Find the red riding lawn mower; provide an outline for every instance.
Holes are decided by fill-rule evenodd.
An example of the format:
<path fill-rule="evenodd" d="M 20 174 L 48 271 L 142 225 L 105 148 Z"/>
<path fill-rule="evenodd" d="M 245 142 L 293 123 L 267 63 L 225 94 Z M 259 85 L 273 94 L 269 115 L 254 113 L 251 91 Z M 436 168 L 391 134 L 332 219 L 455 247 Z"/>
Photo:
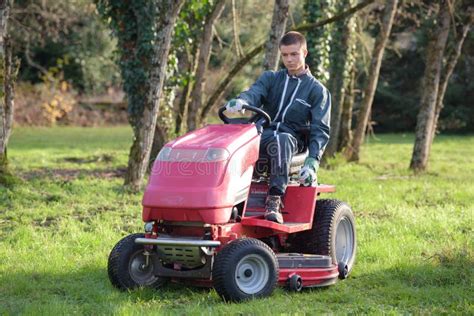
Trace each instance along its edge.
<path fill-rule="evenodd" d="M 294 291 L 299 291 L 303 288 L 327 286 L 347 277 L 353 267 L 356 251 L 356 234 L 354 217 L 350 207 L 343 202 L 332 199 L 319 199 L 320 193 L 334 192 L 336 187 L 329 185 L 319 185 L 312 187 L 303 187 L 292 179 L 302 166 L 307 153 L 307 148 L 292 158 L 290 183 L 283 199 L 284 225 L 263 219 L 265 201 L 268 189 L 268 177 L 255 171 L 259 155 L 260 133 L 271 121 L 269 115 L 260 108 L 243 106 L 255 114 L 249 118 L 229 118 L 224 114 L 225 108 L 219 109 L 219 115 L 225 124 L 207 126 L 189 133 L 165 145 L 157 156 L 142 202 L 143 208 L 144 233 L 132 234 L 119 241 L 110 253 L 108 264 L 108 272 L 111 283 L 118 288 L 124 290 L 140 287 L 161 287 L 168 281 L 185 282 L 200 286 L 214 287 L 219 295 L 226 301 L 239 301 L 255 297 L 269 296 L 277 285 L 285 286 Z"/>

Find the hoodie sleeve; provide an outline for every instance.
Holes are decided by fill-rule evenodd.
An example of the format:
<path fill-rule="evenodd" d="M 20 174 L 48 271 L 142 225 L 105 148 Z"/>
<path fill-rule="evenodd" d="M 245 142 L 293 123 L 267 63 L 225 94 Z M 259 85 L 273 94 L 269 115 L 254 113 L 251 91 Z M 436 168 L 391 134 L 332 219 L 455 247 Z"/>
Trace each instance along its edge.
<path fill-rule="evenodd" d="M 329 140 L 330 127 L 331 97 L 329 91 L 322 85 L 318 87 L 320 91 L 319 91 L 315 101 L 311 108 L 310 136 L 309 143 L 309 157 L 312 157 L 319 161 Z"/>
<path fill-rule="evenodd" d="M 237 98 L 246 101 L 250 105 L 256 107 L 260 107 L 264 103 L 268 96 L 272 82 L 274 82 L 274 78 L 275 74 L 271 71 L 265 71 L 249 89 L 241 93 Z"/>

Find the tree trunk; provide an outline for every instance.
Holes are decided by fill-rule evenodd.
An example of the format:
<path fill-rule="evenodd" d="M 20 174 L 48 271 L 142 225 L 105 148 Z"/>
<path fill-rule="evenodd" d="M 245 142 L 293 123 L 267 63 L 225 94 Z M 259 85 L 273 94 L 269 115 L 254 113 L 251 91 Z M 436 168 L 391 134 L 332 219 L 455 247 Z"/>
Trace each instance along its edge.
<path fill-rule="evenodd" d="M 7 172 L 8 161 L 7 158 L 7 148 L 9 136 L 11 132 L 11 116 L 13 112 L 13 97 L 12 92 L 13 92 L 11 52 L 8 41 L 8 22 L 11 5 L 11 1 L 7 0 L 2 0 L 0 3 L 0 178 L 3 179 Z"/>
<path fill-rule="evenodd" d="M 380 69 L 385 47 L 389 37 L 397 7 L 398 0 L 389 0 L 386 5 L 384 10 L 383 19 L 380 31 L 376 39 L 369 70 L 369 75 L 362 102 L 360 111 L 357 118 L 357 125 L 354 134 L 351 146 L 347 152 L 349 161 L 358 161 L 361 144 L 362 144 L 367 126 L 368 120 L 372 105 L 375 92 L 377 86 Z"/>
<path fill-rule="evenodd" d="M 462 31 L 455 44 L 455 47 L 447 59 L 447 62 L 444 70 L 441 76 L 437 98 L 436 105 L 433 128 L 432 128 L 429 152 L 431 151 L 431 146 L 433 142 L 436 132 L 438 124 L 439 117 L 442 110 L 444 106 L 443 102 L 448 83 L 461 53 L 462 48 L 465 40 L 470 29 L 472 22 L 471 18 L 463 27 Z"/>
<path fill-rule="evenodd" d="M 434 125 L 434 118 L 439 87 L 440 75 L 445 48 L 449 32 L 450 20 L 451 19 L 448 0 L 444 0 L 439 9 L 437 25 L 430 30 L 428 44 L 426 48 L 426 63 L 421 92 L 420 109 L 417 118 L 417 122 L 415 134 L 415 141 L 410 165 L 410 169 L 418 172 L 426 169 L 429 156 L 430 143 Z"/>
<path fill-rule="evenodd" d="M 173 85 L 169 86 L 164 86 L 161 99 L 160 114 L 157 120 L 155 131 L 153 139 L 153 143 L 150 155 L 149 165 L 149 169 L 151 169 L 155 160 L 157 155 L 161 149 L 170 139 L 172 133 L 173 121 L 173 107 L 175 98 L 175 94 L 176 86 Z"/>
<path fill-rule="evenodd" d="M 125 186 L 134 191 L 141 189 L 143 180 L 148 164 L 159 108 L 159 103 L 165 76 L 165 72 L 171 41 L 172 33 L 179 11 L 185 0 L 156 1 L 159 16 L 154 49 L 149 78 L 150 83 L 149 90 L 146 95 L 146 99 L 142 116 L 134 127 L 134 141 L 130 150 L 127 172 L 125 176 Z"/>
<path fill-rule="evenodd" d="M 187 73 L 187 77 L 186 84 L 182 88 L 181 95 L 179 101 L 179 106 L 178 112 L 176 116 L 175 123 L 175 135 L 179 136 L 184 128 L 186 131 L 185 126 L 187 115 L 187 111 L 191 92 L 193 88 L 193 78 L 196 71 L 196 65 L 198 61 L 198 49 L 197 45 L 193 45 L 190 51 L 186 50 L 186 55 L 178 58 L 180 65 L 178 65 L 179 71 L 183 73 Z"/>
<path fill-rule="evenodd" d="M 338 151 L 342 151 L 348 148 L 352 140 L 352 134 L 351 130 L 352 122 L 352 111 L 355 97 L 354 92 L 355 82 L 355 78 L 356 68 L 354 63 L 350 72 L 350 78 L 347 87 L 344 100 L 341 119 L 340 138 L 338 147 Z"/>
<path fill-rule="evenodd" d="M 340 138 L 341 120 L 345 99 L 346 87 L 348 83 L 350 70 L 352 67 L 352 35 L 354 32 L 354 16 L 345 20 L 339 21 L 335 23 L 332 36 L 333 40 L 331 46 L 331 71 L 329 85 L 332 97 L 331 116 L 331 125 L 329 142 L 325 152 L 325 157 L 333 157 L 338 150 L 338 146 Z M 341 12 L 343 7 L 349 5 L 351 1 L 340 1 L 339 7 Z"/>
<path fill-rule="evenodd" d="M 288 0 L 275 0 L 274 5 L 273 15 L 269 38 L 266 44 L 265 49 L 265 56 L 263 66 L 265 70 L 269 70 L 276 71 L 278 66 L 279 60 L 279 42 L 281 38 L 285 32 L 288 15 L 289 5 Z"/>
<path fill-rule="evenodd" d="M 183 123 L 186 117 L 186 113 L 187 105 L 191 88 L 191 84 L 189 80 L 182 89 L 182 93 L 180 99 L 179 98 L 178 112 L 175 119 L 175 133 L 177 136 L 180 135 L 181 131 L 183 127 Z"/>
<path fill-rule="evenodd" d="M 262 42 L 255 47 L 245 55 L 238 61 L 236 63 L 228 73 L 226 77 L 224 78 L 208 100 L 203 108 L 200 120 L 204 121 L 207 116 L 216 105 L 218 100 L 219 100 L 235 76 L 241 69 L 264 49 L 266 42 Z M 299 25 L 291 30 L 295 31 L 304 32 L 313 28 L 317 28 L 336 21 L 347 18 L 370 4 L 374 2 L 374 0 L 365 0 L 357 5 L 333 17 L 312 23 Z"/>
<path fill-rule="evenodd" d="M 151 150 L 149 164 L 149 169 L 151 169 L 152 168 L 158 154 L 161 149 L 169 140 L 168 134 L 168 130 L 160 125 L 161 124 L 156 124 L 153 140 L 152 148 Z"/>
<path fill-rule="evenodd" d="M 224 8 L 225 2 L 224 0 L 218 0 L 215 4 L 208 18 L 206 19 L 202 36 L 199 49 L 199 56 L 195 75 L 194 84 L 190 97 L 190 101 L 187 113 L 187 130 L 194 130 L 201 122 L 199 119 L 198 113 L 202 105 L 202 96 L 205 85 L 205 73 L 207 69 L 210 57 L 213 33 L 213 26 L 216 20 L 218 19 Z"/>
<path fill-rule="evenodd" d="M 233 43 L 235 47 L 235 52 L 237 57 L 239 58 L 243 55 L 243 51 L 241 45 L 239 36 L 240 32 L 240 29 L 238 21 L 238 15 L 235 6 L 235 0 L 231 0 L 232 11 L 233 31 Z"/>

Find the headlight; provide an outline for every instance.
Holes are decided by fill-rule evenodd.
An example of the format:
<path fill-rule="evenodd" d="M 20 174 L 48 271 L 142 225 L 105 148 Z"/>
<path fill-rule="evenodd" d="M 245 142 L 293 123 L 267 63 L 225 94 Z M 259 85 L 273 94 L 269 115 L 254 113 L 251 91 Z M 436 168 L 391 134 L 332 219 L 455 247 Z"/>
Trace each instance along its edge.
<path fill-rule="evenodd" d="M 157 160 L 163 161 L 167 161 L 169 160 L 172 149 L 171 147 L 163 147 L 160 151 L 157 157 Z"/>
<path fill-rule="evenodd" d="M 144 229 L 145 233 L 152 233 L 153 231 L 154 222 L 146 222 L 144 226 Z"/>
<path fill-rule="evenodd" d="M 209 161 L 221 161 L 226 160 L 229 158 L 229 154 L 227 150 L 226 149 L 218 148 L 211 148 L 207 150 L 206 156 L 206 160 Z"/>
<path fill-rule="evenodd" d="M 163 147 L 156 159 L 160 161 L 181 162 L 214 162 L 226 160 L 230 157 L 229 152 L 225 149 L 221 148 L 199 149 L 183 149 L 168 147 Z"/>

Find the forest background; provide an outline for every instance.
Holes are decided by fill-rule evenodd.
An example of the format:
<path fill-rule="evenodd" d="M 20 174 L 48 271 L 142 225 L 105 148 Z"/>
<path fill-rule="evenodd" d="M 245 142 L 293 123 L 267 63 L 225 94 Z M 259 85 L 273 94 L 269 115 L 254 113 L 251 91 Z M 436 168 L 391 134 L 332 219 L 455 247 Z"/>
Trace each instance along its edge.
<path fill-rule="evenodd" d="M 333 102 L 331 141 L 325 155 L 328 159 L 341 151 L 349 161 L 359 161 L 359 150 L 365 135 L 392 132 L 417 134 L 410 166 L 415 171 L 426 170 L 432 141 L 437 133 L 468 133 L 474 131 L 473 74 L 472 8 L 467 1 L 445 1 L 435 2 L 415 0 L 399 1 L 282 1 L 268 2 L 231 0 L 175 1 L 158 4 L 148 1 L 135 1 L 131 4 L 108 0 L 93 1 L 79 0 L 62 2 L 30 1 L 4 1 L 11 4 L 5 36 L 6 48 L 11 47 L 11 75 L 5 78 L 14 78 L 14 111 L 9 111 L 7 99 L 5 114 L 12 113 L 15 126 L 50 126 L 61 125 L 104 126 L 131 123 L 136 141 L 132 144 L 125 184 L 134 189 L 141 188 L 149 156 L 155 157 L 162 145 L 171 139 L 206 123 L 215 122 L 217 108 L 246 88 L 266 69 L 276 69 L 278 65 L 277 40 L 285 30 L 300 30 L 307 36 L 309 53 L 307 62 L 314 75 L 331 90 Z M 169 14 L 174 4 L 177 13 L 168 29 L 162 13 Z M 155 131 L 150 137 L 137 126 L 145 126 Z M 149 124 L 143 121 L 148 107 L 152 109 Z M 138 146 L 144 136 L 147 141 L 143 149 Z M 161 30 L 168 30 L 165 41 Z"/>
<path fill-rule="evenodd" d="M 117 57 L 117 44 L 106 21 L 101 16 L 92 0 L 60 1 L 18 1 L 12 9 L 11 34 L 15 56 L 21 61 L 17 82 L 15 121 L 19 126 L 50 126 L 54 124 L 65 125 L 96 126 L 111 124 L 126 124 L 126 99 L 123 93 Z M 419 1 L 404 1 L 397 16 L 387 45 L 374 100 L 372 121 L 375 132 L 414 132 L 420 95 L 420 83 L 424 68 L 424 51 L 426 47 L 426 26 L 421 25 L 421 10 L 429 10 Z M 212 50 L 206 78 L 205 100 L 212 92 L 215 86 L 229 71 L 233 62 L 246 51 L 267 38 L 272 18 L 273 6 L 266 2 L 248 0 L 234 2 L 235 22 L 230 2 L 224 9 L 220 17 L 215 23 Z M 440 120 L 440 131 L 454 133 L 474 132 L 474 109 L 472 102 L 474 95 L 473 71 L 474 67 L 474 49 L 473 34 L 469 33 L 448 87 Z M 359 100 L 368 68 L 368 63 L 378 22 L 375 11 L 382 5 L 376 3 L 357 14 L 355 31 L 359 70 L 356 87 L 356 93 Z M 248 87 L 263 70 L 261 55 L 249 63 L 236 76 L 219 104 Z M 305 1 L 290 1 L 289 16 L 287 29 L 303 23 L 308 12 L 305 8 Z M 203 1 L 188 1 L 188 11 L 183 8 L 181 19 L 186 14 L 205 14 L 191 11 L 205 10 L 209 2 Z M 180 30 L 175 36 L 186 36 L 181 39 L 175 38 L 173 49 L 179 51 L 184 40 L 190 47 L 194 39 L 185 35 L 189 30 Z M 68 100 L 56 103 L 53 87 Z M 316 67 L 311 67 L 313 74 L 321 80 L 327 75 L 318 72 Z M 327 38 L 315 38 L 310 41 L 322 46 Z M 234 36 L 233 25 L 238 27 L 238 37 Z M 190 26 L 183 21 L 178 27 L 185 28 Z M 176 63 L 176 53 L 170 57 Z M 182 73 L 177 65 L 177 74 Z M 324 10 L 323 16 L 329 14 Z M 185 79 L 172 77 L 177 80 Z"/>

